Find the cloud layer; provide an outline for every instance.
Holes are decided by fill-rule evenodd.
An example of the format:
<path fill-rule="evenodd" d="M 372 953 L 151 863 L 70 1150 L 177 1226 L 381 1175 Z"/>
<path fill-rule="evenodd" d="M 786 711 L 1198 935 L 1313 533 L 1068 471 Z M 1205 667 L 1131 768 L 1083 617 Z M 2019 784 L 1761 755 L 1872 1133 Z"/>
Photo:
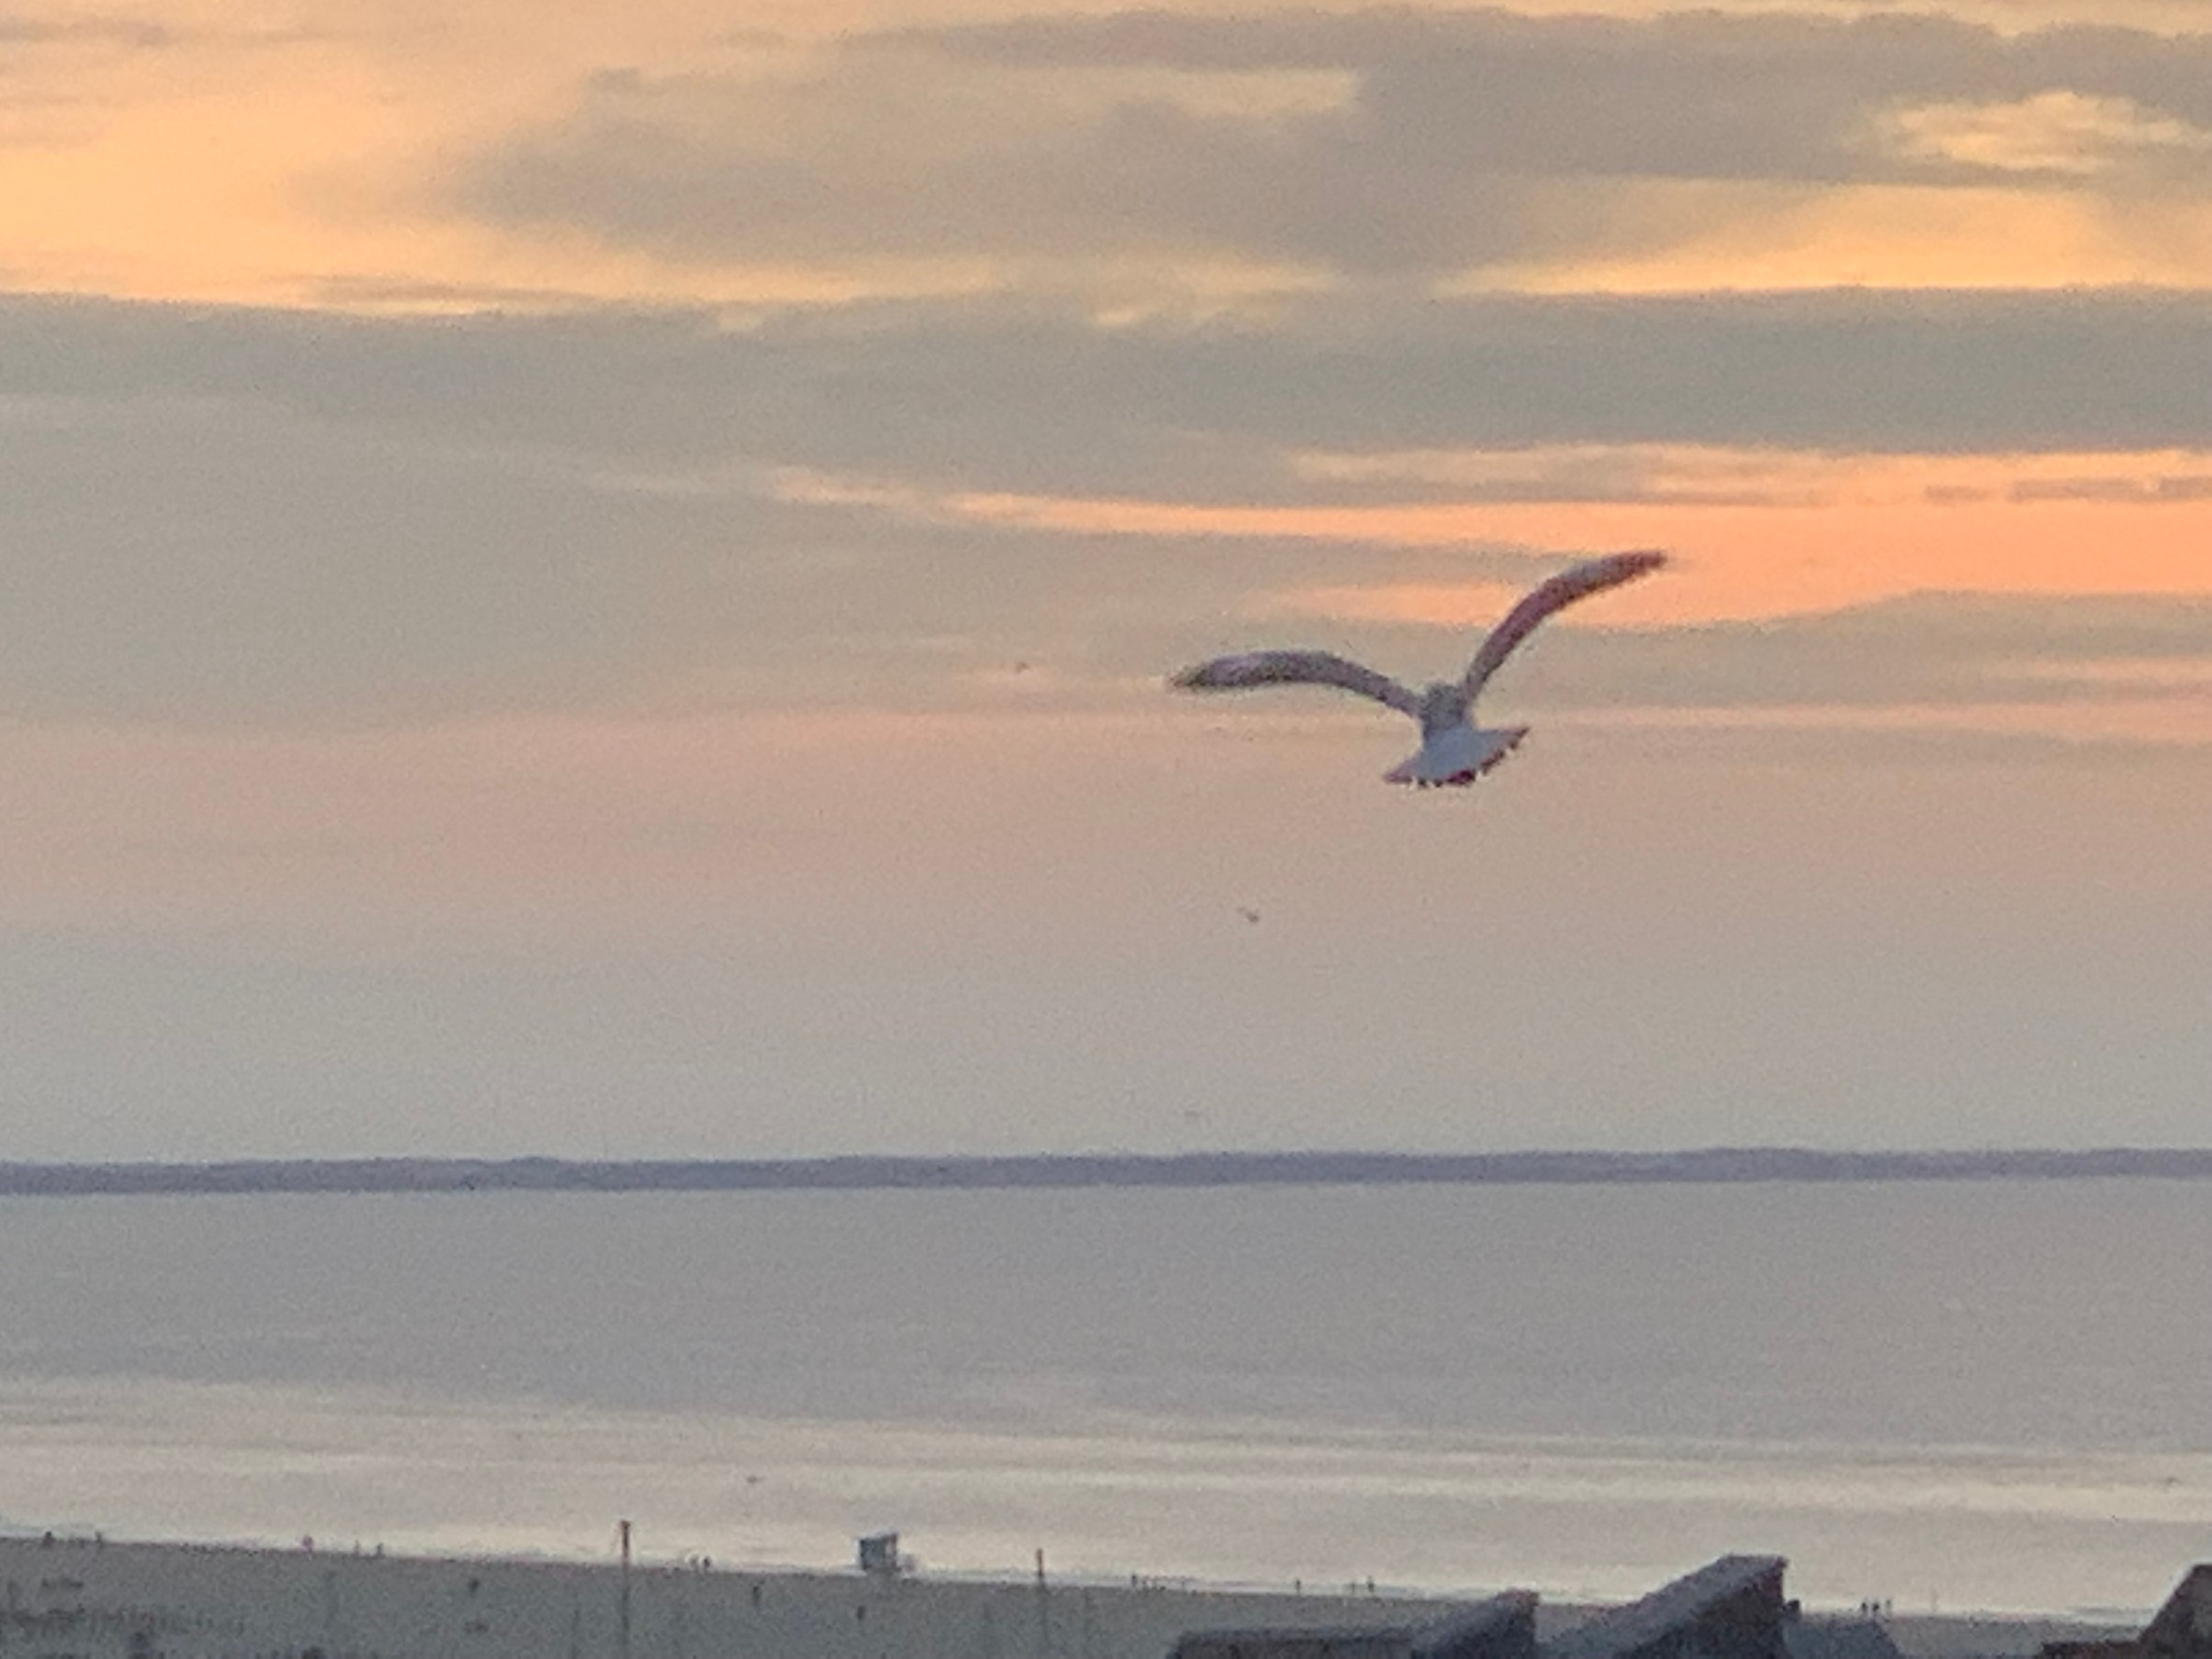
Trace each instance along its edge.
<path fill-rule="evenodd" d="M 2212 168 L 2212 41 L 2118 28 L 2053 27 L 2016 36 L 1936 15 L 1880 13 L 1857 19 L 1685 11 L 1637 19 L 1394 9 L 1201 17 L 1153 10 L 877 33 L 775 71 L 600 76 L 563 119 L 495 147 L 462 186 L 461 204 L 504 224 L 581 229 L 614 244 L 698 261 L 970 259 L 1032 271 L 1149 259 L 1343 276 L 1418 276 L 1652 254 L 1718 234 L 1746 238 L 1830 192 L 1874 187 L 2041 192 L 2094 222 L 2108 240 L 2196 223 Z"/>
<path fill-rule="evenodd" d="M 2125 677 L 2016 672 L 2019 664 L 2203 658 L 2212 574 L 2186 551 L 2206 515 L 2212 416 L 2193 367 L 2212 346 L 2212 302 L 2183 297 L 1823 295 L 1751 301 L 1500 299 L 1352 312 L 1323 301 L 1273 329 L 1121 328 L 970 304 L 782 322 L 734 333 L 685 316 L 375 322 L 33 300 L 0 306 L 0 541 L 13 601 L 0 620 L 0 694 L 34 716 L 347 723 L 523 708 L 791 707 L 820 700 L 902 706 L 1149 705 L 1160 676 L 1192 653 L 1301 631 L 1425 663 L 1561 559 L 1595 546 L 1666 540 L 1683 559 L 1656 612 L 1638 594 L 1589 620 L 1643 632 L 1565 631 L 1538 656 L 1577 665 L 1519 693 L 1549 706 L 1992 704 L 2141 697 Z M 2080 512 L 2137 516 L 2127 554 L 2068 542 Z M 1926 585 L 1983 589 L 1995 597 L 1854 608 Z"/>

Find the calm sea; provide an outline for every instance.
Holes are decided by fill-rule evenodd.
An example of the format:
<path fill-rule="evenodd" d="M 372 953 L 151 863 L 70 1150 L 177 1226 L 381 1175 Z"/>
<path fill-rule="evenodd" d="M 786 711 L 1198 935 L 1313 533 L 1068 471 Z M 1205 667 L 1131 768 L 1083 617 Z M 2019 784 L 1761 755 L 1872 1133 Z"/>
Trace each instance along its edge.
<path fill-rule="evenodd" d="M 1023 1572 L 1041 1547 L 1057 1573 L 1480 1590 L 1522 1583 L 1560 1596 L 1624 1596 L 1725 1550 L 1783 1552 L 1809 1603 L 1891 1598 L 1899 1609 L 2147 1609 L 2191 1561 L 2212 1556 L 2212 1186 L 2145 1181 L 1880 1185 L 81 1199 L 0 1200 L 0 1521 L 120 1534 L 604 1555 L 623 1517 L 648 1555 L 816 1565 L 845 1563 L 854 1533 L 894 1526 L 925 1569 Z"/>

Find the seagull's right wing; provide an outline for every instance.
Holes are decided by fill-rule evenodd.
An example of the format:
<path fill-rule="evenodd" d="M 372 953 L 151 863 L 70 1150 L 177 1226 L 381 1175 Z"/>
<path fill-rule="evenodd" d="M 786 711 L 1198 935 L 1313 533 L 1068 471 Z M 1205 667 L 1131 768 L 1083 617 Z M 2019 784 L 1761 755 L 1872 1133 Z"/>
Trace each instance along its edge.
<path fill-rule="evenodd" d="M 1548 579 L 1523 597 L 1482 642 L 1463 679 L 1464 693 L 1470 704 L 1510 653 L 1547 618 L 1570 604 L 1654 571 L 1666 562 L 1665 554 L 1652 550 L 1638 550 L 1584 560 Z"/>
<path fill-rule="evenodd" d="M 1331 686 L 1376 700 L 1413 718 L 1419 719 L 1420 700 L 1413 691 L 1383 675 L 1344 658 L 1318 650 L 1264 650 L 1217 658 L 1180 673 L 1171 683 L 1180 689 L 1205 691 L 1238 690 L 1282 684 L 1312 684 Z"/>

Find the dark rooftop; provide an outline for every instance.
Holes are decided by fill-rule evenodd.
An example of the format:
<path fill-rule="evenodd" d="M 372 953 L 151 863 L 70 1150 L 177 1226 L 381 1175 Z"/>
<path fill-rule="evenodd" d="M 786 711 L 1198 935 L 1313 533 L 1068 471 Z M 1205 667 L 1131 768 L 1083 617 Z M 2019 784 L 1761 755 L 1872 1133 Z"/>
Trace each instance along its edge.
<path fill-rule="evenodd" d="M 1603 1613 L 1544 1644 L 1544 1659 L 1618 1659 L 1652 1645 L 1700 1619 L 1723 1602 L 1772 1581 L 1779 1613 L 1781 1575 L 1787 1564 L 1782 1556 L 1724 1556 L 1631 1604 Z"/>

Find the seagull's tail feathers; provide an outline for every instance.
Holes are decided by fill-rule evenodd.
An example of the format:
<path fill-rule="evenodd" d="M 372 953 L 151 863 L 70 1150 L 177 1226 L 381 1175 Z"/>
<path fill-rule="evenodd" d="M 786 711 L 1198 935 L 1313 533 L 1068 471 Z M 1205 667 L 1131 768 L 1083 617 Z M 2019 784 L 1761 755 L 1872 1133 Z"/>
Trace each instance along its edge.
<path fill-rule="evenodd" d="M 1468 786 L 1504 762 L 1528 734 L 1528 726 L 1480 730 L 1463 724 L 1431 737 L 1412 756 L 1384 775 L 1386 781 L 1422 788 Z"/>

